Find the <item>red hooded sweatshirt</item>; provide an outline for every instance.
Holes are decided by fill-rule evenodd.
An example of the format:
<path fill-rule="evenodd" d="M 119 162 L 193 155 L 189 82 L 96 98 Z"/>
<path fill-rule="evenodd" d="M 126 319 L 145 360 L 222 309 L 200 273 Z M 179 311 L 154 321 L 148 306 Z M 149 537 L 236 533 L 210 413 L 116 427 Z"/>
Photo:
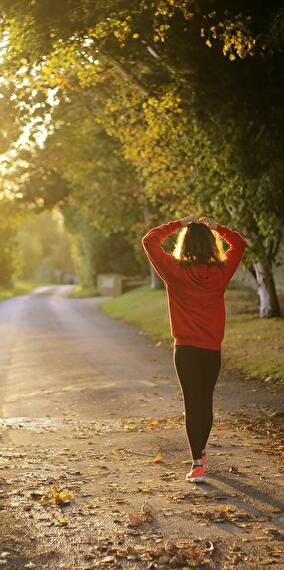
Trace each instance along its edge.
<path fill-rule="evenodd" d="M 180 219 L 152 228 L 141 240 L 145 252 L 149 260 L 165 283 L 168 305 L 171 334 L 174 339 L 174 345 L 191 345 L 207 349 L 220 350 L 224 335 L 226 314 L 225 309 L 224 295 L 227 285 L 240 264 L 243 254 L 248 244 L 238 231 L 234 231 L 223 225 L 217 224 L 216 231 L 231 245 L 226 254 L 227 258 L 223 266 L 203 264 L 199 264 L 182 267 L 174 256 L 166 252 L 161 245 L 161 241 L 182 227 Z"/>

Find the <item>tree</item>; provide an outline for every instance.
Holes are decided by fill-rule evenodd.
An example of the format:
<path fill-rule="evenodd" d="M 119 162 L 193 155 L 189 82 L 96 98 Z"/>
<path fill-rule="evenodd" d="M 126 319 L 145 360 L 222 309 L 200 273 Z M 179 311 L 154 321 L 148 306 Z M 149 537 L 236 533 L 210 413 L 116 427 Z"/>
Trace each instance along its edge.
<path fill-rule="evenodd" d="M 78 210 L 75 204 L 69 202 L 69 204 L 65 205 L 63 210 L 66 226 L 70 234 L 73 245 L 73 252 L 76 268 L 80 283 L 83 287 L 88 288 L 93 287 L 97 281 L 98 273 L 112 272 L 129 275 L 135 275 L 141 271 L 141 267 L 135 255 L 134 249 L 129 242 L 128 235 L 121 231 L 110 231 L 107 235 L 93 224 L 92 211 L 84 210 Z"/>
<path fill-rule="evenodd" d="M 34 106 L 34 88 L 47 94 L 50 88 L 57 88 L 58 101 L 63 101 L 73 92 L 81 93 L 96 122 L 114 139 L 119 141 L 123 158 L 131 164 L 137 179 L 143 182 L 143 196 L 147 204 L 163 216 L 169 212 L 179 216 L 191 207 L 196 209 L 210 205 L 211 215 L 220 217 L 223 223 L 234 223 L 250 240 L 250 255 L 246 254 L 245 261 L 259 280 L 260 316 L 278 316 L 280 311 L 273 280 L 272 263 L 276 259 L 283 234 L 283 168 L 282 164 L 283 142 L 283 111 L 281 105 L 283 90 L 282 62 L 279 53 L 283 40 L 281 35 L 283 12 L 279 1 L 263 5 L 247 2 L 232 6 L 223 1 L 215 2 L 213 11 L 210 0 L 201 0 L 192 4 L 179 0 L 158 0 L 147 5 L 137 0 L 129 6 L 124 2 L 97 3 L 95 11 L 87 0 L 83 10 L 67 11 L 67 21 L 63 22 L 61 10 L 56 14 L 47 10 L 53 5 L 50 1 L 41 6 L 32 4 L 19 7 L 17 2 L 2 2 L 6 15 L 6 29 L 13 39 L 7 51 L 6 68 L 19 71 L 18 56 L 25 56 L 26 68 L 22 73 L 29 83 L 22 88 L 16 81 L 16 93 L 26 99 L 28 109 Z M 25 36 L 34 41 L 22 43 Z M 40 112 L 46 117 L 47 110 L 43 107 Z M 21 34 L 19 38 L 19 22 L 21 18 Z M 265 273 L 266 279 L 258 278 Z"/>
<path fill-rule="evenodd" d="M 63 281 L 68 275 L 74 277 L 74 264 L 71 255 L 71 245 L 69 237 L 64 227 L 63 218 L 58 211 L 45 211 L 40 214 L 29 215 L 21 224 L 18 230 L 17 239 L 21 264 L 20 278 L 30 281 L 36 280 L 43 281 Z"/>
<path fill-rule="evenodd" d="M 20 222 L 20 217 L 19 212 L 13 203 L 7 200 L 3 199 L 0 202 L 0 282 L 0 286 L 6 288 L 7 288 L 13 285 L 13 281 L 19 269 L 19 254 L 17 244 L 17 229 Z"/>

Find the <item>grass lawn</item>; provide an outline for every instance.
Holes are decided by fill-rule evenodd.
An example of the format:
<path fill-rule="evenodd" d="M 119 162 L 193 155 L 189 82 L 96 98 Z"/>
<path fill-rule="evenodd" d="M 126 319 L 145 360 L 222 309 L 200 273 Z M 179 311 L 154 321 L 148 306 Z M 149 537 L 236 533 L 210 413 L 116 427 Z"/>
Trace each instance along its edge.
<path fill-rule="evenodd" d="M 5 288 L 0 287 L 0 301 L 3 300 L 10 298 L 16 295 L 18 295 L 25 294 L 29 292 L 39 284 L 22 282 L 18 282 L 12 287 L 7 289 Z"/>
<path fill-rule="evenodd" d="M 89 289 L 82 288 L 79 286 L 75 288 L 68 296 L 72 298 L 85 298 L 89 297 L 100 296 L 100 293 L 94 288 L 87 288 Z"/>
<path fill-rule="evenodd" d="M 258 318 L 258 301 L 256 293 L 245 287 L 236 288 L 236 284 L 232 283 L 225 293 L 226 311 L 226 322 L 225 335 L 222 345 L 222 351 L 228 364 L 235 368 L 242 369 L 248 376 L 261 378 L 284 383 L 284 318 L 278 318 L 262 319 Z M 158 341 L 162 339 L 169 340 L 170 347 L 174 344 L 170 333 L 166 294 L 164 290 L 155 291 L 151 289 L 149 285 L 145 285 L 110 300 L 104 301 L 98 305 L 109 317 L 122 319 L 135 324 L 138 328 Z M 280 300 L 284 314 L 284 296 Z"/>

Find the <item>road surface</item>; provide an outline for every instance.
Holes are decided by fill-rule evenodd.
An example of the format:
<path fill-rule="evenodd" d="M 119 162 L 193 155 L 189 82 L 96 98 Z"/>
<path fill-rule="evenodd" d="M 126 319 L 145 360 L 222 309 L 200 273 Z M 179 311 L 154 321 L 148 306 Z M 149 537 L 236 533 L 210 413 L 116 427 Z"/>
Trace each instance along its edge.
<path fill-rule="evenodd" d="M 67 297 L 68 287 L 39 288 L 29 295 L 13 298 L 0 304 L 1 346 L 0 350 L 2 407 L 1 414 L 1 467 L 0 476 L 2 532 L 0 554 L 0 565 L 6 568 L 68 569 L 125 568 L 257 568 L 262 565 L 283 569 L 283 463 L 280 444 L 281 400 L 283 392 L 280 388 L 243 378 L 239 372 L 226 369 L 225 353 L 215 399 L 215 422 L 210 441 L 207 484 L 196 486 L 184 481 L 190 465 L 190 456 L 183 421 L 183 401 L 175 374 L 171 349 L 164 344 L 157 343 L 130 324 L 107 318 L 98 306 L 104 298 L 72 299 Z"/>

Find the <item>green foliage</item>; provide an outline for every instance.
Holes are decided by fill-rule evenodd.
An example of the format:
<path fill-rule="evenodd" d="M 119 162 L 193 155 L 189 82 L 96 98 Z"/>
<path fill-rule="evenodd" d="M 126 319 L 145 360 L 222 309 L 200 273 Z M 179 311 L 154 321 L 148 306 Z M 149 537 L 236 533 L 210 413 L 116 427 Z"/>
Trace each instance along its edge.
<path fill-rule="evenodd" d="M 30 113 L 36 112 L 49 134 L 44 149 L 38 149 L 34 144 L 36 125 L 32 131 L 30 150 L 25 159 L 13 156 L 10 180 L 16 196 L 38 208 L 59 204 L 67 217 L 66 202 L 75 211 L 80 211 L 81 225 L 74 214 L 69 225 L 74 235 L 74 245 L 81 280 L 88 285 L 93 282 L 97 264 L 103 268 L 107 253 L 99 258 L 100 235 L 106 252 L 112 249 L 111 235 L 125 235 L 133 248 L 143 231 L 145 206 L 162 218 L 183 216 L 184 212 L 209 213 L 223 223 L 233 224 L 249 239 L 250 249 L 244 256 L 248 267 L 256 258 L 271 265 L 276 261 L 283 232 L 283 145 L 284 129 L 282 60 L 279 56 L 283 43 L 283 10 L 280 2 L 264 3 L 239 2 L 236 6 L 222 1 L 198 0 L 193 3 L 177 0 L 134 1 L 130 4 L 123 1 L 96 2 L 96 11 L 91 1 L 63 0 L 55 11 L 52 1 L 24 3 L 0 0 L 4 15 L 3 30 L 11 40 L 3 57 L 2 71 L 4 88 L 14 87 L 14 105 L 24 125 L 30 120 Z M 49 106 L 50 87 L 56 89 L 57 105 Z M 93 259 L 96 243 L 98 257 Z"/>
<path fill-rule="evenodd" d="M 14 204 L 11 203 L 2 199 L 0 202 L 0 287 L 8 288 L 12 286 L 14 278 L 17 274 L 19 267 L 19 256 L 17 244 L 17 228 L 20 222 L 19 214 Z"/>
<path fill-rule="evenodd" d="M 71 247 L 70 240 L 64 228 L 62 217 L 54 212 L 53 214 L 49 213 L 42 213 L 39 215 L 31 217 L 23 222 L 18 231 L 17 237 L 21 262 L 21 269 L 20 278 L 24 280 L 35 280 L 51 282 L 57 280 L 62 280 L 65 275 L 74 275 L 74 266 L 71 254 Z"/>
<path fill-rule="evenodd" d="M 70 233 L 73 246 L 72 250 L 80 285 L 84 288 L 92 288 L 96 283 L 98 273 L 113 272 L 131 275 L 139 274 L 140 266 L 136 258 L 134 249 L 127 235 L 122 231 L 109 231 L 107 235 L 99 229 L 93 225 L 92 220 L 88 215 L 86 210 L 84 214 L 73 205 L 69 204 L 64 210 L 66 225 Z"/>
<path fill-rule="evenodd" d="M 8 299 L 15 296 L 27 294 L 35 287 L 38 286 L 38 283 L 24 282 L 20 281 L 16 281 L 14 285 L 13 286 L 8 288 L 6 287 L 0 287 L 0 301 Z"/>
<path fill-rule="evenodd" d="M 85 289 L 80 286 L 77 286 L 68 296 L 72 298 L 79 298 L 77 299 L 93 297 L 97 296 L 101 296 L 101 293 L 94 287 L 87 289 Z"/>

